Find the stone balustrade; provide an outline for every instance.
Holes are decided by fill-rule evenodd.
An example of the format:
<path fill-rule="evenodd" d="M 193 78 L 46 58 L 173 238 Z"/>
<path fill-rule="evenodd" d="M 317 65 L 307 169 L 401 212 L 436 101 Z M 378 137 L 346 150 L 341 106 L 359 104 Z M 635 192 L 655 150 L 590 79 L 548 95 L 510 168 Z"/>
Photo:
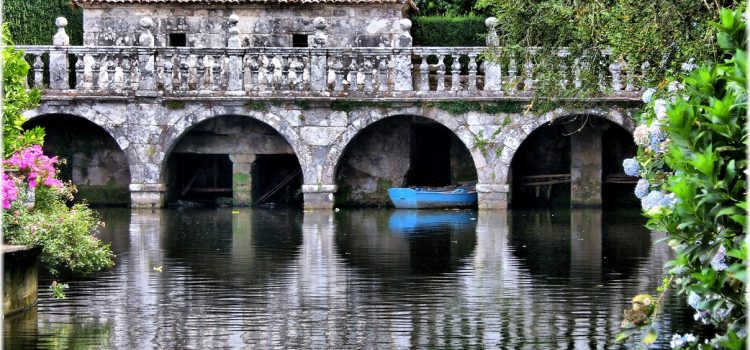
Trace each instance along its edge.
<path fill-rule="evenodd" d="M 506 64 L 492 63 L 482 59 L 487 47 L 336 48 L 289 48 L 283 47 L 241 48 L 179 48 L 127 47 L 17 46 L 25 52 L 32 66 L 29 79 L 30 85 L 46 88 L 46 93 L 52 95 L 85 96 L 123 96 L 208 97 L 237 96 L 262 97 L 339 97 L 374 98 L 405 97 L 444 98 L 467 97 L 510 97 L 521 98 L 530 96 L 538 82 L 533 61 L 535 49 L 529 49 L 526 54 L 506 59 Z M 642 75 L 643 68 L 634 69 L 624 61 L 612 60 L 608 66 L 598 72 L 601 92 L 612 98 L 633 99 L 642 88 L 637 83 Z M 591 69 L 570 56 L 564 49 L 557 53 L 561 59 L 556 75 L 562 88 L 581 86 L 581 69 Z M 528 57 L 522 62 L 519 57 Z"/>

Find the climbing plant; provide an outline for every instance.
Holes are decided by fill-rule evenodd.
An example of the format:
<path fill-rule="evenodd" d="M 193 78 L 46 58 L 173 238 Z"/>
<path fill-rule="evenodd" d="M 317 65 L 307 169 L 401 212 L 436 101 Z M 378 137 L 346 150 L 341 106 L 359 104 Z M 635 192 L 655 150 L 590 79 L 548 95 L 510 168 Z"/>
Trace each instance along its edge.
<path fill-rule="evenodd" d="M 71 45 L 83 45 L 83 17 L 82 10 L 73 6 L 70 0 L 5 0 L 2 7 L 3 13 L 3 21 L 14 35 L 16 43 L 23 45 L 51 45 L 53 36 L 57 30 L 54 22 L 57 17 L 66 17 L 69 23 L 66 31 L 70 38 Z"/>
<path fill-rule="evenodd" d="M 650 104 L 639 118 L 641 123 L 633 135 L 639 148 L 637 157 L 624 160 L 623 167 L 628 175 L 641 177 L 635 189 L 651 229 L 666 232 L 668 244 L 675 250 L 676 258 L 667 264 L 668 274 L 661 289 L 662 296 L 667 288 L 675 288 L 695 311 L 694 320 L 706 326 L 704 340 L 691 333 L 671 335 L 671 348 L 688 349 L 745 349 L 747 341 L 746 308 L 746 270 L 747 248 L 746 236 L 747 196 L 747 77 L 746 25 L 742 15 L 745 3 L 734 10 L 722 9 L 719 21 L 709 23 L 718 31 L 716 43 L 720 49 L 715 62 L 698 67 L 684 65 L 685 74 L 670 80 L 661 88 L 648 91 L 643 98 Z M 633 299 L 633 309 L 625 311 L 624 332 L 618 337 L 622 339 L 640 333 L 645 344 L 653 343 L 658 338 L 658 315 L 661 298 L 653 298 L 649 295 L 640 295 Z"/>

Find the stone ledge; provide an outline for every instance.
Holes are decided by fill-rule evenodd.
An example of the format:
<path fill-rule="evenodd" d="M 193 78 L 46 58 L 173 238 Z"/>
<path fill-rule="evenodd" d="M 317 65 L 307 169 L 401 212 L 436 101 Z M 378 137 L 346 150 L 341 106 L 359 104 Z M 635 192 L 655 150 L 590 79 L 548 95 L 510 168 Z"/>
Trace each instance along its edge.
<path fill-rule="evenodd" d="M 3 316 L 8 317 L 15 314 L 21 313 L 32 307 L 36 304 L 38 295 L 38 257 L 41 252 L 41 247 L 30 248 L 26 246 L 10 246 L 2 245 L 3 259 Z"/>

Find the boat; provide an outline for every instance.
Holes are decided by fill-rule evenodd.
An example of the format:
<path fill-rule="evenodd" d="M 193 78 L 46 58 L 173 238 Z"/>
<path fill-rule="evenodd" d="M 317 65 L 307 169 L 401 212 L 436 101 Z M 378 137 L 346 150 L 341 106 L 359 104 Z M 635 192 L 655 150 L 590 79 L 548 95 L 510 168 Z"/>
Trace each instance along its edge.
<path fill-rule="evenodd" d="M 474 186 L 460 186 L 462 187 L 421 188 L 423 187 L 403 188 L 392 188 L 388 189 L 389 196 L 395 207 L 401 209 L 445 208 L 464 208 L 477 206 L 477 193 Z"/>

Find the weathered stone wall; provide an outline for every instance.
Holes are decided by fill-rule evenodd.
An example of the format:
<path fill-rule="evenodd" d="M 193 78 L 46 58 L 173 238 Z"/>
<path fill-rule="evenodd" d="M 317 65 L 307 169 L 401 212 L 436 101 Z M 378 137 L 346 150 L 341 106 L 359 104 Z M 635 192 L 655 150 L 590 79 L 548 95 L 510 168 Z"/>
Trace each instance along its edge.
<path fill-rule="evenodd" d="M 229 5 L 215 6 L 178 4 L 139 5 L 118 3 L 111 6 L 87 6 L 84 11 L 84 45 L 136 45 L 138 37 L 142 31 L 138 21 L 143 17 L 151 17 L 156 25 L 152 29 L 156 46 L 169 46 L 169 33 L 185 33 L 188 47 L 227 47 L 228 17 L 235 13 L 240 19 L 237 27 L 243 47 L 292 47 L 292 34 L 307 34 L 310 45 L 314 33 L 313 22 L 314 17 L 324 17 L 328 23 L 328 45 L 340 47 L 359 46 L 392 46 L 395 35 L 401 32 L 397 21 L 405 17 L 405 5 L 391 4 L 345 5 L 324 5 L 316 4 L 292 5 Z"/>
<path fill-rule="evenodd" d="M 180 140 L 173 150 L 173 153 L 219 154 L 295 154 L 287 141 L 277 132 L 269 126 L 256 120 L 241 116 L 225 116 L 225 117 L 210 119 L 199 124 L 186 133 Z"/>
<path fill-rule="evenodd" d="M 39 264 L 38 259 L 41 249 L 39 248 L 30 248 L 23 246 L 11 246 L 3 245 L 1 250 L 3 254 L 3 313 L 4 317 L 21 312 L 31 307 L 36 304 L 38 292 L 37 290 L 38 268 Z"/>

